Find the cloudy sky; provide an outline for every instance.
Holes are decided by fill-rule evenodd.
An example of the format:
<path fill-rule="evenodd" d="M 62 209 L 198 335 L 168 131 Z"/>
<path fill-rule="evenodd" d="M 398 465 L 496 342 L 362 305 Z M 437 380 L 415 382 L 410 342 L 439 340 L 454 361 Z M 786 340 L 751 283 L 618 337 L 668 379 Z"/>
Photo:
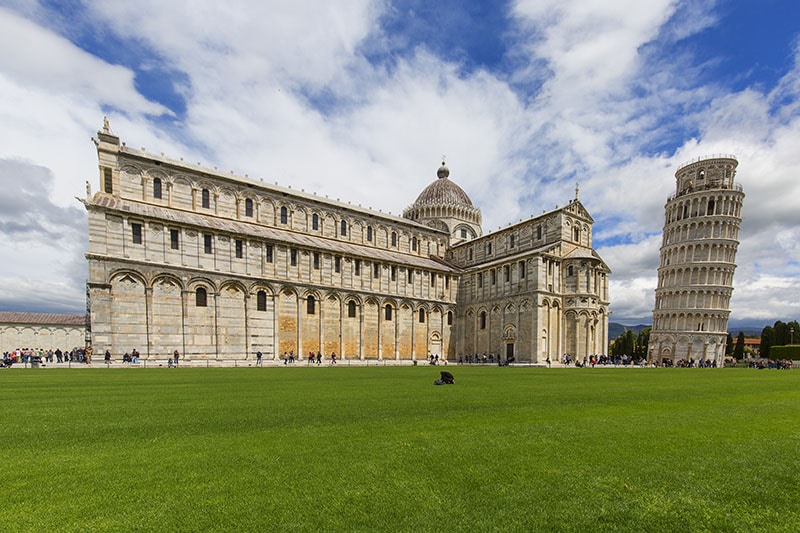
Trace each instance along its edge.
<path fill-rule="evenodd" d="M 85 196 L 85 180 L 98 188 L 96 151 L 90 140 L 108 115 L 112 130 L 130 145 L 398 214 L 433 180 L 443 154 L 455 180 L 482 210 L 485 233 L 569 202 L 580 183 L 580 197 L 595 219 L 594 246 L 612 269 L 612 322 L 651 321 L 665 199 L 675 190 L 674 172 L 684 162 L 707 154 L 732 153 L 740 160 L 737 177 L 746 192 L 731 322 L 761 324 L 800 318 L 800 4 L 795 0 L 537 0 L 500 1 L 350 0 L 158 1 L 0 0 L 0 306 L 1 310 L 81 313 L 84 309 L 87 236 L 85 212 L 75 197 Z"/>

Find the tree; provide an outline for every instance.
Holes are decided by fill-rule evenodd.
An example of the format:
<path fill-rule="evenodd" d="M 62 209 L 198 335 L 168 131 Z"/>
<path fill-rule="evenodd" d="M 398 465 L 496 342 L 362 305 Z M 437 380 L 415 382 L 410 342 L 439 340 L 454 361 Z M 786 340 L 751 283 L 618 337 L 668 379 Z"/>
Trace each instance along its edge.
<path fill-rule="evenodd" d="M 726 356 L 732 356 L 733 353 L 734 343 L 732 335 L 728 331 L 727 337 L 726 352 Z"/>
<path fill-rule="evenodd" d="M 642 357 L 646 357 L 649 343 L 649 338 L 651 330 L 651 327 L 647 327 L 642 329 L 639 333 L 637 340 L 637 356 Z"/>
<path fill-rule="evenodd" d="M 774 328 L 775 336 L 773 346 L 784 346 L 788 343 L 789 339 L 789 334 L 787 325 L 781 321 L 776 321 L 773 327 Z"/>
<path fill-rule="evenodd" d="M 624 355 L 634 355 L 635 345 L 636 338 L 631 330 L 627 330 L 622 333 L 619 336 L 614 342 L 611 353 L 615 356 Z"/>
<path fill-rule="evenodd" d="M 760 346 L 760 356 L 765 358 L 769 358 L 770 354 L 770 348 L 774 345 L 775 337 L 775 333 L 774 328 L 770 326 L 765 326 L 762 331 Z"/>
<path fill-rule="evenodd" d="M 800 324 L 798 324 L 798 321 L 794 320 L 787 324 L 789 332 L 789 336 L 787 344 L 796 344 L 800 343 Z"/>
<path fill-rule="evenodd" d="M 745 338 L 744 333 L 740 331 L 737 337 L 736 343 L 734 349 L 734 357 L 738 360 L 743 359 L 744 353 L 744 348 Z"/>

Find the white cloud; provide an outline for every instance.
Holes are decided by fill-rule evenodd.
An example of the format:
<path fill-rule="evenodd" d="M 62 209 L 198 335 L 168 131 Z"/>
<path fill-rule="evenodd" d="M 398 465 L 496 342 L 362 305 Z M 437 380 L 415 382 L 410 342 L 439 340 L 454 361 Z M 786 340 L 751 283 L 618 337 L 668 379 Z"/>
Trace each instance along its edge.
<path fill-rule="evenodd" d="M 114 106 L 132 113 L 161 114 L 168 111 L 164 107 L 146 100 L 134 88 L 132 72 L 122 67 L 109 64 L 79 49 L 67 40 L 48 31 L 28 20 L 0 7 L 0 48 L 10 52 L 0 55 L 0 72 L 10 79 L 24 80 L 25 86 L 33 90 L 45 91 L 52 96 L 89 100 L 102 105 Z"/>

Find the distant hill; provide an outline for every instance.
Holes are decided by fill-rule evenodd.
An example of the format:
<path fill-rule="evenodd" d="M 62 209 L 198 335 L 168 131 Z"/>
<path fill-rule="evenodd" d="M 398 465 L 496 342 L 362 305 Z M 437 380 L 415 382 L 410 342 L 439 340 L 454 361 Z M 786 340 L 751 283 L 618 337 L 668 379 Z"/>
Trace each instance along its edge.
<path fill-rule="evenodd" d="M 626 331 L 632 331 L 637 334 L 643 329 L 651 326 L 648 324 L 640 324 L 632 326 L 611 322 L 613 323 L 609 323 L 608 335 L 609 341 L 613 340 Z M 729 326 L 729 332 L 734 338 L 737 337 L 739 332 L 743 332 L 747 336 L 760 336 L 764 326 L 739 326 L 740 327 L 733 325 Z"/>
<path fill-rule="evenodd" d="M 743 332 L 745 336 L 759 336 L 760 338 L 764 326 L 745 326 L 739 327 L 733 326 L 729 326 L 728 330 L 731 335 L 735 338 L 737 337 L 739 332 Z"/>
<path fill-rule="evenodd" d="M 650 327 L 650 325 L 642 324 L 631 326 L 610 322 L 608 328 L 608 335 L 609 341 L 615 339 L 620 335 L 626 331 L 632 331 L 637 334 L 644 328 Z"/>

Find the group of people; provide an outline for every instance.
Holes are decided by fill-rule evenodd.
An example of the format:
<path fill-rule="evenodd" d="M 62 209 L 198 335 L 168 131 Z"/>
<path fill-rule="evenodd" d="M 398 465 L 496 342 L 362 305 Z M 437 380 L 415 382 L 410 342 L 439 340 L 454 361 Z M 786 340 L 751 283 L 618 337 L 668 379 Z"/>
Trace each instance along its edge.
<path fill-rule="evenodd" d="M 135 348 L 129 352 L 125 352 L 122 357 L 122 363 L 139 364 L 140 352 Z M 180 359 L 180 352 L 176 349 L 167 361 L 168 367 L 177 367 Z M 104 363 L 109 364 L 112 362 L 112 354 L 109 348 L 105 350 L 104 357 Z"/>
<path fill-rule="evenodd" d="M 485 354 L 479 354 L 459 355 L 457 359 L 458 364 L 496 364 L 499 366 L 508 366 L 516 360 L 513 356 L 504 360 L 499 356 L 495 356 L 493 353 Z M 444 358 L 443 360 L 446 365 L 446 361 Z"/>
<path fill-rule="evenodd" d="M 458 364 L 493 364 L 495 360 L 495 357 L 493 353 L 485 354 L 479 354 L 459 355 L 457 359 Z"/>
<path fill-rule="evenodd" d="M 307 361 L 309 366 L 313 364 L 320 365 L 322 364 L 323 356 L 320 350 L 316 354 L 312 351 L 310 351 L 307 357 Z M 296 358 L 293 351 L 284 352 L 283 357 L 284 365 L 295 364 L 295 359 L 300 360 L 301 356 Z M 331 366 L 337 364 L 337 355 L 333 351 L 329 358 Z M 256 353 L 257 366 L 261 366 L 262 355 L 260 351 Z"/>
<path fill-rule="evenodd" d="M 788 370 L 793 367 L 793 361 L 786 359 L 771 360 L 773 359 L 764 360 L 762 359 L 757 361 L 753 360 L 748 362 L 748 368 L 765 369 L 779 369 Z"/>
<path fill-rule="evenodd" d="M 41 348 L 34 349 L 28 348 L 18 348 L 11 351 L 7 351 L 3 353 L 3 366 L 9 367 L 14 364 L 20 363 L 24 364 L 41 363 L 68 363 L 72 362 L 83 363 L 91 363 L 91 348 L 74 348 L 71 350 L 56 348 L 54 351 L 52 348 L 45 350 Z"/>

